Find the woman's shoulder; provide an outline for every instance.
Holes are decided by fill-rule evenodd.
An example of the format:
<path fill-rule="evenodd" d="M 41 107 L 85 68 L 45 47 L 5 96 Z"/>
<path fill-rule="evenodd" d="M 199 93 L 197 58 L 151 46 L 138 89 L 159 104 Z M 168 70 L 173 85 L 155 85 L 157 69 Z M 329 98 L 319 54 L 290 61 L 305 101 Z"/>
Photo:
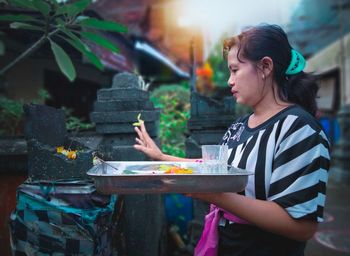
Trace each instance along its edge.
<path fill-rule="evenodd" d="M 289 120 L 293 120 L 294 125 L 295 124 L 307 126 L 317 131 L 321 131 L 322 130 L 322 126 L 321 125 L 315 117 L 301 107 L 297 105 L 294 105 L 286 110 L 283 116 L 283 119 L 287 121 Z"/>
<path fill-rule="evenodd" d="M 326 145 L 330 144 L 329 143 L 329 139 L 323 129 L 321 125 L 315 117 L 301 107 L 299 106 L 294 106 L 286 110 L 280 120 L 280 137 L 283 140 L 287 138 L 292 139 L 299 140 L 301 136 L 308 136 L 313 138 L 318 141 L 320 141 Z"/>

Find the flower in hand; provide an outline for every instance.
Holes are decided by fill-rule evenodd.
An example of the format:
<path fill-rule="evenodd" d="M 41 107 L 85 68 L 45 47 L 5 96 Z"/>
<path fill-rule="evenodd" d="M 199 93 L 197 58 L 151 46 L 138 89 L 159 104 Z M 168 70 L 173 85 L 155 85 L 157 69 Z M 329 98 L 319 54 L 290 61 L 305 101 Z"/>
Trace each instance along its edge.
<path fill-rule="evenodd" d="M 163 154 L 159 148 L 153 140 L 149 135 L 145 127 L 145 126 L 144 122 L 140 122 L 140 126 L 135 126 L 135 130 L 138 136 L 136 139 L 136 144 L 134 146 L 135 149 L 140 151 L 147 155 L 150 158 L 154 160 L 162 160 L 163 156 Z"/>

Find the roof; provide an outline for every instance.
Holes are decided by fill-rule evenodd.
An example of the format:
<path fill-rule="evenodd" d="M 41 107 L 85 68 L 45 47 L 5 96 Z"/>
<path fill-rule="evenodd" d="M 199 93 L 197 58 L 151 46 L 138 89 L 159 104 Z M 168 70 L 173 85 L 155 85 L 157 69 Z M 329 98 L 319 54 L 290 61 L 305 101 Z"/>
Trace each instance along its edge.
<path fill-rule="evenodd" d="M 185 79 L 189 79 L 190 77 L 189 73 L 185 72 L 174 64 L 173 62 L 162 53 L 151 45 L 146 42 L 136 41 L 135 44 L 135 49 L 138 53 L 140 58 L 139 68 L 145 75 L 149 75 L 153 76 L 160 75 L 163 80 L 167 78 L 163 76 L 169 76 L 169 80 Z M 151 66 L 149 61 L 147 61 L 147 55 L 149 59 L 154 59 Z M 143 53 L 146 57 L 140 57 Z M 143 58 L 146 60 L 143 62 Z M 171 76 L 170 73 L 174 73 Z"/>
<path fill-rule="evenodd" d="M 100 58 L 102 62 L 109 71 L 126 72 L 132 72 L 136 69 L 140 75 L 146 78 L 150 78 L 154 81 L 163 82 L 172 82 L 189 78 L 189 74 L 181 69 L 168 57 L 153 45 L 145 40 L 140 36 L 133 38 L 132 35 L 127 35 L 115 32 L 102 32 L 100 31 L 96 33 L 101 33 L 111 41 L 117 45 L 120 50 L 119 54 L 114 53 L 104 48 L 92 43 L 87 43 L 92 51 Z M 5 41 L 7 49 L 17 53 L 22 52 L 39 39 L 41 34 L 35 31 L 21 30 L 10 29 L 8 23 L 1 21 L 1 30 L 6 33 Z M 81 57 L 81 54 L 62 39 L 57 39 L 71 57 L 76 60 L 86 63 L 85 59 Z M 39 56 L 44 58 L 51 57 L 51 50 L 48 44 L 42 46 L 40 50 L 34 53 L 34 57 Z M 5 13 L 19 13 L 24 11 L 7 9 L 1 11 L 0 14 Z M 92 10 L 88 10 L 87 14 L 100 19 L 99 15 Z M 26 13 L 37 15 L 32 10 Z"/>
<path fill-rule="evenodd" d="M 286 30 L 292 46 L 304 54 L 304 56 L 309 57 L 346 34 L 350 31 L 350 19 L 348 18 L 350 14 L 350 0 L 337 1 L 331 0 L 302 0 L 294 13 Z"/>

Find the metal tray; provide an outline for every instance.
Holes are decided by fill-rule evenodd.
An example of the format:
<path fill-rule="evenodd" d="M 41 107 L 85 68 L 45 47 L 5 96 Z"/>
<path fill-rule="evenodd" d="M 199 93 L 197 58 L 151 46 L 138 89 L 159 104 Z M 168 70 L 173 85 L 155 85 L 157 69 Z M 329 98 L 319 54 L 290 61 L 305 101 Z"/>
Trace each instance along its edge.
<path fill-rule="evenodd" d="M 247 184 L 249 172 L 232 167 L 228 167 L 228 172 L 224 174 L 205 174 L 201 173 L 202 167 L 202 163 L 190 162 L 184 162 L 136 161 L 106 161 L 91 168 L 87 173 L 94 181 L 97 191 L 103 194 L 137 194 L 160 193 L 185 193 L 208 192 L 238 192 L 243 190 Z M 193 169 L 193 174 L 164 174 L 164 171 L 158 170 L 162 165 L 177 166 L 184 168 L 189 168 Z"/>

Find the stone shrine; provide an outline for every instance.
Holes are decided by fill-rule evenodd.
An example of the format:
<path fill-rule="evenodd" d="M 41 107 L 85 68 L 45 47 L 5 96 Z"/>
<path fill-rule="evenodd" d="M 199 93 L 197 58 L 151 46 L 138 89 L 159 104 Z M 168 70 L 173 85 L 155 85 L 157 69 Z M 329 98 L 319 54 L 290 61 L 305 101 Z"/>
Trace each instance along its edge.
<path fill-rule="evenodd" d="M 86 147 L 82 144 L 67 136 L 67 131 L 65 125 L 65 116 L 63 110 L 56 109 L 45 105 L 28 104 L 24 106 L 25 124 L 25 137 L 27 141 L 28 159 L 28 176 L 32 181 L 39 180 L 53 181 L 67 179 L 88 179 L 86 173 L 92 166 L 92 150 Z M 77 150 L 77 156 L 75 160 L 70 159 L 63 155 L 56 152 L 56 148 L 61 146 L 72 149 Z"/>
<path fill-rule="evenodd" d="M 160 111 L 154 108 L 153 104 L 149 100 L 149 92 L 145 90 L 144 82 L 137 76 L 129 73 L 121 73 L 114 76 L 112 88 L 103 88 L 97 92 L 97 100 L 95 103 L 93 112 L 91 114 L 91 119 L 96 125 L 96 132 L 102 136 L 102 140 L 100 144 L 97 148 L 98 153 L 104 160 L 115 161 L 144 161 L 148 160 L 144 154 L 134 149 L 135 139 L 137 135 L 134 129 L 133 123 L 137 121 L 138 114 L 141 114 L 141 118 L 144 122 L 151 137 L 159 144 L 158 133 Z M 166 228 L 163 196 L 158 194 L 156 195 L 144 194 L 146 195 L 124 195 L 121 219 L 119 228 L 121 233 L 120 236 L 123 240 L 118 248 L 118 255 L 152 255 L 164 255 L 166 235 Z"/>
<path fill-rule="evenodd" d="M 93 112 L 91 114 L 91 119 L 96 125 L 96 132 L 103 136 L 103 140 L 97 150 L 105 160 L 122 161 L 137 161 L 146 160 L 145 155 L 137 151 L 133 147 L 136 135 L 132 124 L 137 121 L 138 114 L 141 114 L 141 118 L 144 122 L 151 137 L 157 139 L 160 112 L 154 108 L 153 104 L 149 99 L 149 92 L 142 89 L 143 85 L 136 75 L 125 73 L 120 73 L 114 77 L 112 87 L 99 90 L 97 93 L 97 100 L 95 103 Z"/>

